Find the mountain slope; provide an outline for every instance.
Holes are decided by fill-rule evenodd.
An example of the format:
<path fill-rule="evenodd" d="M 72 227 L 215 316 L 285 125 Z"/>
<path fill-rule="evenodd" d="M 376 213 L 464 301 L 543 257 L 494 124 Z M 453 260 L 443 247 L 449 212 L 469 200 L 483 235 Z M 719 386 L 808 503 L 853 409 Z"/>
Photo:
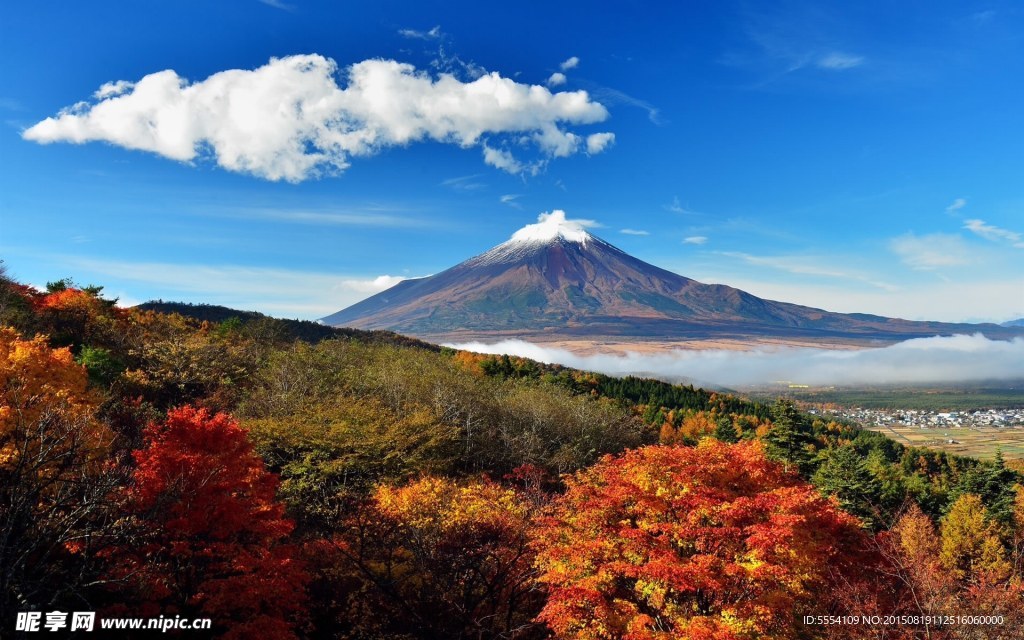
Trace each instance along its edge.
<path fill-rule="evenodd" d="M 704 284 L 638 260 L 580 227 L 556 211 L 516 233 L 509 241 L 434 276 L 406 281 L 321 320 L 324 324 L 370 329 L 387 329 L 430 339 L 481 337 L 627 338 L 672 340 L 716 337 L 738 339 L 749 337 L 854 338 L 889 341 L 934 335 L 982 331 L 991 337 L 1007 337 L 1021 332 L 992 325 L 963 325 L 899 320 L 864 314 L 840 314 L 798 305 L 762 299 L 729 286 Z"/>

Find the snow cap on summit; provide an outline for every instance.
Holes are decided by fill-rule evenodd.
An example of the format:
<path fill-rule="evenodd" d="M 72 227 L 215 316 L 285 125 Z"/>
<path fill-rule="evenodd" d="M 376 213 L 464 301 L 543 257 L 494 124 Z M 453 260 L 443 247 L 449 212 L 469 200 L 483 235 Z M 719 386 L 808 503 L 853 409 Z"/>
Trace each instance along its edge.
<path fill-rule="evenodd" d="M 598 226 L 595 221 L 582 219 L 567 220 L 564 210 L 554 210 L 549 213 L 545 212 L 538 215 L 538 223 L 526 225 L 512 235 L 511 241 L 531 243 L 548 242 L 560 237 L 566 240 L 585 244 L 591 236 L 584 228 Z"/>

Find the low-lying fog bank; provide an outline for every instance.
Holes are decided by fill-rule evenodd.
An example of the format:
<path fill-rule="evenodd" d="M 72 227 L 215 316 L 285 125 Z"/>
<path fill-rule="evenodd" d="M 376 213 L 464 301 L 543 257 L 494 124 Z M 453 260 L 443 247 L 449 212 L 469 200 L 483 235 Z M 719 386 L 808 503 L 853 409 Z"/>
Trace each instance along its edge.
<path fill-rule="evenodd" d="M 519 340 L 508 340 L 490 344 L 474 342 L 446 346 L 482 353 L 514 355 L 617 376 L 641 375 L 675 381 L 685 378 L 697 383 L 731 387 L 764 384 L 780 381 L 817 385 L 913 384 L 969 382 L 984 380 L 1024 378 L 1024 337 L 1009 341 L 991 340 L 980 334 L 914 339 L 881 348 L 854 350 L 833 350 L 816 348 L 766 347 L 747 351 L 673 349 L 658 353 L 629 353 L 625 355 L 578 355 L 564 349 L 547 347 Z"/>

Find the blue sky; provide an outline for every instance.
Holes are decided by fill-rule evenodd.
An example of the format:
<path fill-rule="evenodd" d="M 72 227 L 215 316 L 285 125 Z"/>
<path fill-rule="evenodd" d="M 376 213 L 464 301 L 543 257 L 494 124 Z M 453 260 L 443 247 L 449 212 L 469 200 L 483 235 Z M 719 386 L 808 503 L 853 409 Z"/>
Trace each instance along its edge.
<path fill-rule="evenodd" d="M 233 2 L 6 4 L 0 12 L 0 253 L 14 277 L 35 285 L 66 276 L 101 285 L 128 304 L 158 298 L 223 304 L 288 317 L 315 318 L 335 311 L 402 278 L 432 274 L 485 250 L 554 208 L 601 225 L 591 231 L 644 260 L 706 282 L 730 283 L 758 295 L 846 312 L 861 311 L 916 319 L 1001 321 L 1024 315 L 1024 10 L 1016 2 L 738 3 L 648 3 L 595 10 L 592 3 L 367 3 Z"/>

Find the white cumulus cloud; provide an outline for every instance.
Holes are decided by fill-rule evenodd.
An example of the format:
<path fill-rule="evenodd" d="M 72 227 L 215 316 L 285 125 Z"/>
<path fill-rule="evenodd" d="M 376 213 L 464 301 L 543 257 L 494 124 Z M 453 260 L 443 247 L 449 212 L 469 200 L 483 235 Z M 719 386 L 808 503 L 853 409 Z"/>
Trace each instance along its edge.
<path fill-rule="evenodd" d="M 913 339 L 882 348 L 858 350 L 834 350 L 790 347 L 764 348 L 748 351 L 722 350 L 669 350 L 659 353 L 581 356 L 565 350 L 514 340 L 491 344 L 471 343 L 448 346 L 482 353 L 519 355 L 540 361 L 613 375 L 642 375 L 671 381 L 686 379 L 700 383 L 734 387 L 784 381 L 821 385 L 896 384 L 958 382 L 1024 378 L 1024 339 L 1016 338 L 1011 341 L 990 340 L 981 334 Z"/>
<path fill-rule="evenodd" d="M 498 149 L 483 144 L 483 153 L 485 163 L 514 175 L 522 173 L 526 171 L 537 172 L 529 167 L 518 161 L 508 150 Z"/>
<path fill-rule="evenodd" d="M 568 240 L 576 242 L 586 242 L 589 237 L 586 228 L 598 228 L 604 226 L 596 221 L 587 219 L 568 219 L 565 211 L 556 209 L 549 212 L 543 212 L 538 215 L 538 222 L 526 225 L 514 233 L 510 240 L 524 242 L 548 241 L 560 236 Z"/>
<path fill-rule="evenodd" d="M 559 72 L 555 72 L 548 78 L 547 83 L 548 86 L 553 87 L 560 86 L 566 84 L 567 78 L 565 74 Z"/>
<path fill-rule="evenodd" d="M 377 293 L 385 290 L 407 279 L 407 277 L 386 275 L 382 275 L 372 279 L 356 280 L 358 279 L 344 280 L 340 283 L 341 288 L 360 293 Z"/>
<path fill-rule="evenodd" d="M 365 60 L 344 69 L 347 86 L 338 85 L 339 69 L 334 61 L 314 53 L 273 59 L 255 70 L 226 70 L 192 84 L 171 69 L 153 73 L 132 84 L 124 80 L 105 84 L 95 95 L 96 102 L 75 104 L 23 131 L 23 138 L 41 143 L 103 141 L 130 149 L 149 151 L 184 163 L 210 156 L 223 168 L 272 180 L 298 181 L 345 170 L 353 157 L 367 156 L 388 147 L 426 141 L 455 144 L 465 148 L 481 145 L 484 137 L 504 137 L 523 145 L 532 142 L 543 161 L 576 153 L 581 138 L 564 127 L 599 122 L 609 117 L 606 108 L 583 91 L 553 93 L 543 86 L 518 83 L 493 71 L 466 83 L 447 73 L 435 77 L 408 64 L 382 59 Z M 526 165 L 486 152 L 485 162 L 514 173 L 521 173 Z"/>
<path fill-rule="evenodd" d="M 575 68 L 580 64 L 580 59 L 576 56 L 572 56 L 560 64 L 561 71 L 567 71 Z"/>
<path fill-rule="evenodd" d="M 134 87 L 133 83 L 123 80 L 104 83 L 93 95 L 94 98 L 100 100 L 124 93 Z"/>
<path fill-rule="evenodd" d="M 587 153 L 591 155 L 595 155 L 600 153 L 614 143 L 616 134 L 608 132 L 602 132 L 589 135 L 586 140 Z"/>

